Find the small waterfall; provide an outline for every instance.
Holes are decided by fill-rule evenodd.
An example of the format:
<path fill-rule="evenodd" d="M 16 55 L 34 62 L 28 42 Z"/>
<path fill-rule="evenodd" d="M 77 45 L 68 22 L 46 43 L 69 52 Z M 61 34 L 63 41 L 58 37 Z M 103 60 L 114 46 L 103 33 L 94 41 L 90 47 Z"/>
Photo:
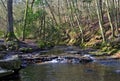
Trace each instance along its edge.
<path fill-rule="evenodd" d="M 94 63 L 96 60 L 96 58 L 90 55 L 86 54 L 81 57 L 85 58 L 92 59 Z"/>
<path fill-rule="evenodd" d="M 4 73 L 12 71 L 10 72 L 12 72 L 14 71 L 3 69 L 0 67 L 0 73 Z"/>
<path fill-rule="evenodd" d="M 94 62 L 95 58 L 89 55 L 84 55 L 80 58 L 74 57 L 67 57 L 69 56 L 65 57 L 67 56 L 61 57 L 60 56 L 49 61 L 46 62 L 49 63 L 73 63 L 74 64 L 79 63 L 83 63 Z"/>
<path fill-rule="evenodd" d="M 50 61 L 48 62 L 51 63 L 67 63 L 67 59 L 63 57 L 60 57 L 53 59 Z"/>
<path fill-rule="evenodd" d="M 16 60 L 18 59 L 18 55 L 6 55 L 3 60 L 5 61 Z"/>

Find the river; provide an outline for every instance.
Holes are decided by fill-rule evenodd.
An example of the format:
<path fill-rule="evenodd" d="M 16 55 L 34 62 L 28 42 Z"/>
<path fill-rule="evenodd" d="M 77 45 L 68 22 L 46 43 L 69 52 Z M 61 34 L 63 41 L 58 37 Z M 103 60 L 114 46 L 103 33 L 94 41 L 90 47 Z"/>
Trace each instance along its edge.
<path fill-rule="evenodd" d="M 115 65 L 117 66 L 113 65 L 114 66 L 104 65 L 106 64 L 102 62 L 103 64 L 94 63 L 82 64 L 50 64 L 34 65 L 30 66 L 22 70 L 21 70 L 20 74 L 21 76 L 21 80 L 19 81 L 120 81 L 120 65 L 119 66 Z M 118 61 L 115 62 L 118 63 Z M 120 63 L 120 62 L 119 60 L 119 65 Z"/>
<path fill-rule="evenodd" d="M 55 63 L 39 64 L 31 65 L 20 71 L 20 78 L 16 80 L 6 80 L 9 81 L 120 81 L 120 60 L 113 60 L 107 59 L 109 60 L 99 60 L 99 61 L 97 60 L 93 62 L 84 64 L 80 64 L 64 63 Z"/>

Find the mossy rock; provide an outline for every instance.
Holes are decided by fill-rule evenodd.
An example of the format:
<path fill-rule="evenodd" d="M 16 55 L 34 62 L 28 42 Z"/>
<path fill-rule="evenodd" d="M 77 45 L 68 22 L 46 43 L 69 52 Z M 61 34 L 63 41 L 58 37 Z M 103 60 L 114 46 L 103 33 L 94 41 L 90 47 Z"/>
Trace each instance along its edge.
<path fill-rule="evenodd" d="M 4 60 L 0 61 L 0 65 L 1 67 L 9 70 L 10 68 L 10 70 L 19 69 L 21 64 L 21 62 L 18 58 L 17 60 L 12 60 L 6 61 Z"/>
<path fill-rule="evenodd" d="M 54 43 L 53 42 L 45 41 L 38 41 L 38 44 L 39 48 L 43 49 L 48 48 L 50 48 L 54 46 Z"/>
<path fill-rule="evenodd" d="M 8 41 L 7 40 L 6 45 L 7 50 L 18 50 L 19 46 L 18 47 L 18 42 L 16 41 Z"/>
<path fill-rule="evenodd" d="M 45 48 L 45 42 L 43 41 L 39 41 L 37 42 L 39 47 L 40 48 Z"/>
<path fill-rule="evenodd" d="M 95 52 L 88 52 L 91 54 L 96 56 L 107 55 L 107 52 L 97 51 Z"/>
<path fill-rule="evenodd" d="M 113 54 L 112 55 L 118 52 L 120 50 L 116 49 L 111 49 L 108 53 L 109 55 Z"/>
<path fill-rule="evenodd" d="M 18 51 L 25 53 L 29 53 L 33 52 L 33 49 L 31 48 L 23 47 L 18 49 L 20 50 Z"/>
<path fill-rule="evenodd" d="M 103 47 L 101 51 L 106 52 L 112 50 L 112 47 L 108 47 L 106 46 L 104 47 Z"/>
<path fill-rule="evenodd" d="M 6 46 L 4 44 L 0 44 L 0 51 L 5 51 L 6 50 Z"/>

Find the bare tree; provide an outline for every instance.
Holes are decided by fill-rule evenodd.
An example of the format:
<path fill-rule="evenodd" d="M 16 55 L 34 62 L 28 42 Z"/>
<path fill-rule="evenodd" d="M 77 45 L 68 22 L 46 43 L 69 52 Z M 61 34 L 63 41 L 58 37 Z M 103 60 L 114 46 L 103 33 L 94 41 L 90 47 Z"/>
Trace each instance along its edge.
<path fill-rule="evenodd" d="M 106 42 L 104 29 L 103 28 L 103 23 L 102 14 L 100 6 L 100 0 L 98 1 L 99 0 L 95 0 L 97 13 L 98 17 L 99 23 L 100 28 L 102 37 L 103 39 L 103 43 Z"/>
<path fill-rule="evenodd" d="M 14 33 L 13 22 L 13 11 L 12 13 L 13 9 L 12 4 L 13 4 L 13 0 L 7 0 L 7 11 L 8 9 L 7 17 L 8 25 L 7 29 L 7 33 L 6 37 L 8 41 L 12 41 L 16 39 L 16 37 Z"/>

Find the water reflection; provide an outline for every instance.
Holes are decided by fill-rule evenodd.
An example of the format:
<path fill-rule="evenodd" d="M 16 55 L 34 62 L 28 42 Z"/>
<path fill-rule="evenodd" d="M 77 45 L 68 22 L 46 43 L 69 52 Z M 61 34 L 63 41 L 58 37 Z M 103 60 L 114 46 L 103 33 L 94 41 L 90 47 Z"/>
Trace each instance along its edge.
<path fill-rule="evenodd" d="M 118 81 L 120 80 L 119 73 L 116 73 L 115 70 L 117 68 L 109 67 L 105 66 L 97 64 L 98 63 L 90 63 L 88 64 L 83 65 L 81 64 L 48 64 L 38 65 L 30 66 L 25 69 L 21 71 L 21 81 Z"/>

